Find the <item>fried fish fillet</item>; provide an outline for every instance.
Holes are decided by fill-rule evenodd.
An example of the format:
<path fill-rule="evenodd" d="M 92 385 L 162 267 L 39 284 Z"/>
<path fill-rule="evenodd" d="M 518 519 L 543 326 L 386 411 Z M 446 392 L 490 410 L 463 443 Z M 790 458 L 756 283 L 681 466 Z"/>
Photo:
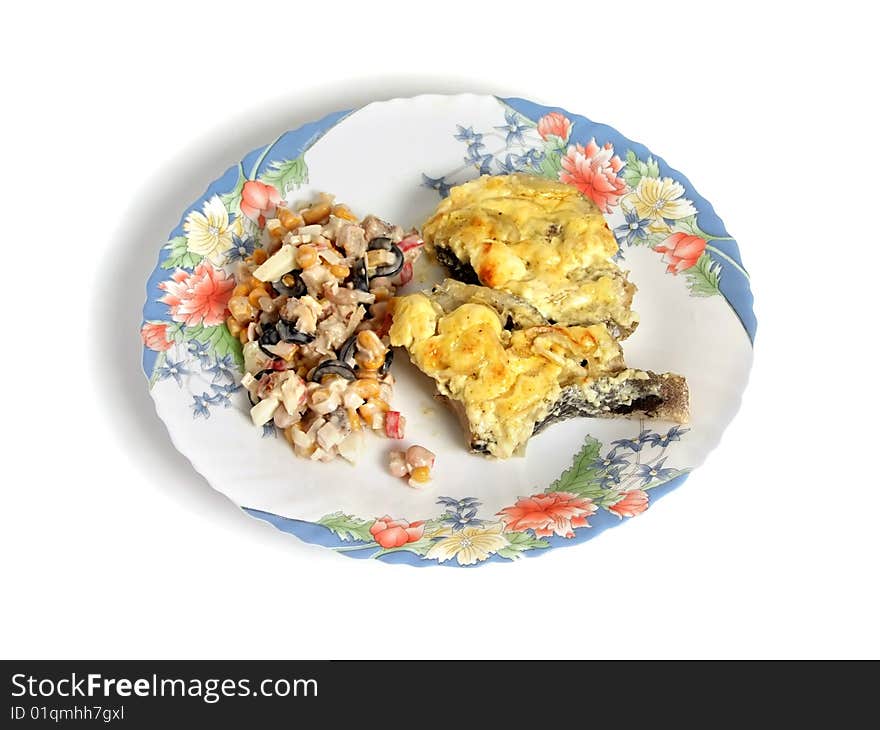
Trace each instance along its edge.
<path fill-rule="evenodd" d="M 428 293 L 419 293 L 392 299 L 391 345 L 404 347 L 415 365 L 434 380 L 438 394 L 461 418 L 471 450 L 503 458 L 523 452 L 529 438 L 553 422 L 577 416 L 612 417 L 634 414 L 681 422 L 688 418 L 688 389 L 683 376 L 627 369 L 620 346 L 603 323 L 584 327 L 551 325 L 534 306 L 509 293 L 447 279 Z"/>
<path fill-rule="evenodd" d="M 599 208 L 572 186 L 532 175 L 512 174 L 500 176 L 484 176 L 454 187 L 423 226 L 422 233 L 427 247 L 455 278 L 467 283 L 480 284 L 516 295 L 528 301 L 550 322 L 565 325 L 605 324 L 616 338 L 623 339 L 636 328 L 639 316 L 630 308 L 636 288 L 612 259 L 619 247 Z"/>

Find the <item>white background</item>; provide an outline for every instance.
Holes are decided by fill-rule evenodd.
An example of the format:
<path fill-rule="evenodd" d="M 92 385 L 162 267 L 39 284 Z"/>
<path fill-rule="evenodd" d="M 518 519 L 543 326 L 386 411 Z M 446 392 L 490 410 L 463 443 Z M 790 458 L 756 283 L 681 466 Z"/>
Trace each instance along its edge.
<path fill-rule="evenodd" d="M 875 22 L 854 3 L 716 8 L 714 4 L 556 2 L 544 3 L 227 3 L 12 5 L 4 11 L 0 61 L 4 286 L 5 337 L 2 346 L 3 485 L 0 653 L 4 658 L 677 657 L 879 657 L 880 474 L 877 381 L 878 180 Z M 171 446 L 140 375 L 138 330 L 145 280 L 182 209 L 224 168 L 276 134 L 334 110 L 395 96 L 460 90 L 521 96 L 588 115 L 646 144 L 692 180 L 738 239 L 752 276 L 759 322 L 755 367 L 739 415 L 705 465 L 682 487 L 627 525 L 586 544 L 519 562 L 471 570 L 421 569 L 344 559 L 249 519 L 206 484 Z"/>

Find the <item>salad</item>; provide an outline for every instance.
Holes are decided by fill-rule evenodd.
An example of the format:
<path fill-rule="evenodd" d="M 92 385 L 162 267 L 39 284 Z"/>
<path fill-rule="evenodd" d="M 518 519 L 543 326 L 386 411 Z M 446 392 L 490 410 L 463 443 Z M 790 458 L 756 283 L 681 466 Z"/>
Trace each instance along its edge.
<path fill-rule="evenodd" d="M 389 302 L 398 288 L 413 278 L 413 263 L 424 245 L 417 232 L 404 233 L 403 229 L 371 215 L 359 221 L 347 206 L 336 203 L 331 195 L 323 194 L 310 204 L 290 206 L 284 200 L 269 201 L 257 217 L 261 246 L 237 266 L 227 327 L 243 344 L 245 371 L 242 381 L 251 403 L 250 414 L 254 425 L 280 428 L 299 456 L 327 462 L 338 455 L 354 463 L 364 448 L 365 434 L 370 432 L 394 439 L 404 438 L 405 417 L 392 407 L 394 378 L 389 369 L 394 355 L 387 341 L 390 324 Z"/>

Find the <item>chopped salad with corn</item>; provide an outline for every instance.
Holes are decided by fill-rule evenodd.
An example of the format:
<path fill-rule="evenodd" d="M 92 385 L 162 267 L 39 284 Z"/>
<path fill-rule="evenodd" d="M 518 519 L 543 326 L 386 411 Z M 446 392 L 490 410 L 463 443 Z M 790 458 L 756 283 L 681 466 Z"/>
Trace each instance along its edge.
<path fill-rule="evenodd" d="M 289 206 L 283 200 L 261 217 L 261 245 L 234 272 L 237 284 L 230 300 L 227 327 L 242 343 L 246 371 L 241 381 L 251 402 L 250 416 L 257 427 L 274 422 L 299 456 L 327 462 L 339 455 L 354 464 L 364 447 L 365 434 L 370 431 L 396 440 L 404 437 L 405 417 L 391 406 L 394 377 L 389 371 L 393 356 L 387 335 L 390 324 L 389 302 L 398 287 L 412 280 L 413 264 L 424 244 L 416 232 L 405 234 L 401 228 L 369 215 L 360 222 L 347 206 L 335 204 L 332 196 L 322 195 L 312 204 Z"/>

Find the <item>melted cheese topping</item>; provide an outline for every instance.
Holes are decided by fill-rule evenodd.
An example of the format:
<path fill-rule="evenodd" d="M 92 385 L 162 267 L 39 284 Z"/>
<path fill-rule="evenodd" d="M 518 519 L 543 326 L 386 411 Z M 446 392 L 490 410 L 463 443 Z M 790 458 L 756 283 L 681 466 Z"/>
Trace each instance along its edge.
<path fill-rule="evenodd" d="M 603 324 L 584 327 L 539 326 L 511 332 L 505 329 L 495 310 L 482 304 L 466 302 L 448 314 L 424 294 L 414 294 L 393 300 L 393 323 L 390 330 L 391 345 L 405 347 L 416 366 L 435 381 L 441 394 L 461 403 L 473 434 L 490 436 L 494 443 L 493 454 L 503 458 L 509 456 L 531 436 L 536 422 L 544 418 L 563 387 L 576 383 L 586 383 L 596 376 L 619 370 L 623 366 L 620 348 Z"/>
<path fill-rule="evenodd" d="M 598 207 L 572 186 L 538 177 L 516 174 L 504 176 L 485 176 L 453 188 L 423 227 L 423 237 L 428 244 L 449 247 L 458 259 L 470 263 L 483 285 L 517 294 L 530 302 L 547 318 L 563 323 L 613 320 L 625 326 L 634 324 L 638 317 L 628 308 L 631 295 L 622 273 L 610 259 L 619 248 Z"/>

